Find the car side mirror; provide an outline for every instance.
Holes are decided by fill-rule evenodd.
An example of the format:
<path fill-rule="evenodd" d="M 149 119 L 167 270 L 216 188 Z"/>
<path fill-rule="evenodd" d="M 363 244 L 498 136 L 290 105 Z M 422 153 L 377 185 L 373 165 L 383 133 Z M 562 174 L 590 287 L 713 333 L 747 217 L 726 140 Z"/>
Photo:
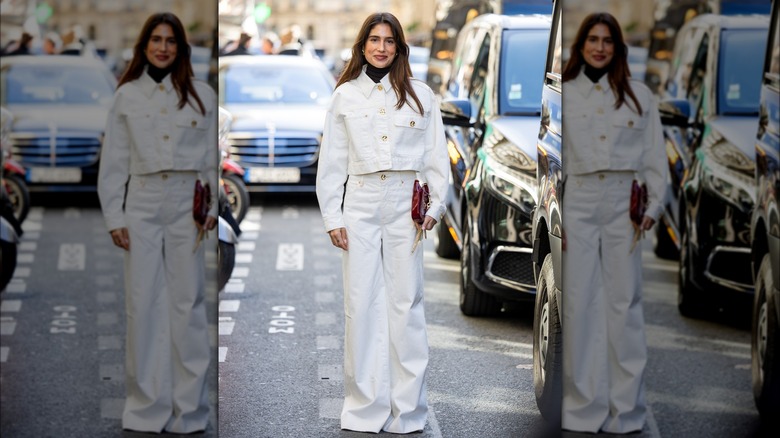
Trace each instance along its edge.
<path fill-rule="evenodd" d="M 671 99 L 660 102 L 659 107 L 659 112 L 662 124 L 677 126 L 685 128 L 689 126 L 690 112 L 690 103 L 684 99 Z"/>
<path fill-rule="evenodd" d="M 474 125 L 471 122 L 471 104 L 469 100 L 461 99 L 447 99 L 441 103 L 441 112 L 444 125 L 451 125 L 465 127 L 470 127 Z"/>

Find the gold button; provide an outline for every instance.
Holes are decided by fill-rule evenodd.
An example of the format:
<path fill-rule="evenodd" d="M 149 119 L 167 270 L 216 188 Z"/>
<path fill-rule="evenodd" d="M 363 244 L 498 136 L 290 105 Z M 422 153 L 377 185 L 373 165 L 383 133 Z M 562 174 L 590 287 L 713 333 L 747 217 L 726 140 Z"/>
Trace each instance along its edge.
<path fill-rule="evenodd" d="M 416 121 L 410 121 L 410 127 L 414 127 L 416 123 L 414 122 Z"/>
<path fill-rule="evenodd" d="M 161 91 L 165 91 L 165 87 L 162 83 L 161 85 L 160 83 L 159 88 Z"/>
<path fill-rule="evenodd" d="M 192 128 L 193 127 L 196 127 L 197 125 L 197 123 L 194 119 L 191 123 Z"/>
<path fill-rule="evenodd" d="M 598 84 L 594 87 L 597 91 L 601 91 L 602 89 L 602 87 Z"/>
<path fill-rule="evenodd" d="M 606 140 L 606 136 L 604 135 L 602 135 L 599 137 L 601 141 L 602 141 Z"/>
<path fill-rule="evenodd" d="M 384 89 L 382 85 L 380 83 L 377 87 L 378 90 L 382 91 Z"/>
<path fill-rule="evenodd" d="M 598 108 L 597 111 L 598 114 L 603 114 L 604 112 L 603 108 Z"/>
<path fill-rule="evenodd" d="M 168 174 L 167 173 L 163 173 L 162 175 L 162 179 L 165 180 L 167 180 L 168 176 Z"/>
<path fill-rule="evenodd" d="M 599 179 L 602 180 L 606 177 L 605 176 L 604 174 L 599 174 Z"/>
<path fill-rule="evenodd" d="M 628 125 L 628 127 L 633 127 L 634 125 L 634 124 L 633 120 L 629 120 Z"/>
<path fill-rule="evenodd" d="M 161 110 L 161 114 L 167 114 L 167 110 L 166 108 L 162 108 Z"/>
<path fill-rule="evenodd" d="M 386 112 L 384 108 L 383 108 L 379 110 L 379 114 L 381 115 L 385 115 Z"/>
<path fill-rule="evenodd" d="M 385 179 L 386 181 L 386 174 L 381 174 L 380 179 L 384 181 Z"/>
<path fill-rule="evenodd" d="M 387 135 L 383 135 L 381 138 L 382 141 L 386 141 L 388 140 L 388 136 Z"/>
<path fill-rule="evenodd" d="M 168 141 L 169 140 L 169 136 L 168 135 L 164 135 L 163 138 L 164 141 Z"/>

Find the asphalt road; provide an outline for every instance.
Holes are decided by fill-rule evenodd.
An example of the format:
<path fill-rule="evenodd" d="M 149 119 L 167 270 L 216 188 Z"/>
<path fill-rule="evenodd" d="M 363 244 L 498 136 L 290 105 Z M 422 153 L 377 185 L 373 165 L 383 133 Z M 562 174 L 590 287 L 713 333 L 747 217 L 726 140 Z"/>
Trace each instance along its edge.
<path fill-rule="evenodd" d="M 234 275 L 226 289 L 210 301 L 215 332 L 212 389 L 212 422 L 205 437 L 356 437 L 364 435 L 340 430 L 338 418 L 343 396 L 342 368 L 343 314 L 339 250 L 332 247 L 325 235 L 314 198 L 310 196 L 253 197 L 253 206 L 244 222 Z M 54 200 L 34 201 L 35 207 L 27 221 L 16 277 L 2 297 L 1 317 L 0 428 L 3 437 L 133 436 L 122 432 L 119 418 L 124 391 L 124 320 L 121 252 L 111 245 L 96 204 L 90 200 L 68 208 Z M 426 312 L 431 353 L 428 381 L 430 420 L 421 437 L 467 438 L 484 437 L 540 437 L 547 431 L 535 403 L 532 382 L 532 307 L 515 305 L 496 318 L 463 317 L 458 308 L 458 262 L 437 258 L 431 238 L 424 242 L 426 274 Z M 644 300 L 649 358 L 645 385 L 651 416 L 640 437 L 750 437 L 775 435 L 761 430 L 750 387 L 750 333 L 745 309 L 732 304 L 705 320 L 682 318 L 676 310 L 676 263 L 654 258 L 649 240 L 644 242 L 645 278 Z"/>

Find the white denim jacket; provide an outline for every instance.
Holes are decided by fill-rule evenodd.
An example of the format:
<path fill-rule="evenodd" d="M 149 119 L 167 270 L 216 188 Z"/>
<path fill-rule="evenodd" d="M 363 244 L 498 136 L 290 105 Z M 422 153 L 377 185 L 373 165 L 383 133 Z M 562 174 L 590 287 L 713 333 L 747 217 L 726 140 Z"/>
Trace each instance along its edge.
<path fill-rule="evenodd" d="M 334 91 L 327 113 L 318 164 L 316 191 L 327 231 L 343 227 L 342 204 L 345 183 L 349 175 L 360 175 L 386 170 L 400 171 L 407 170 L 419 172 L 421 181 L 428 183 L 431 196 L 431 205 L 427 214 L 438 221 L 446 209 L 444 202 L 449 177 L 448 154 L 438 99 L 424 82 L 412 78 L 411 83 L 424 108 L 423 116 L 418 111 L 412 98 L 400 109 L 396 109 L 397 99 L 388 75 L 375 84 L 367 75 L 364 70 L 359 77 L 340 86 Z"/>
<path fill-rule="evenodd" d="M 123 206 L 127 181 L 130 175 L 142 175 L 165 171 L 197 171 L 209 184 L 215 197 L 209 215 L 216 217 L 218 209 L 216 200 L 219 153 L 217 145 L 217 97 L 213 89 L 204 82 L 193 80 L 193 84 L 206 110 L 205 116 L 201 113 L 196 101 L 190 97 L 191 104 L 178 109 L 179 97 L 168 74 L 158 85 L 145 71 L 139 78 L 123 85 L 116 91 L 111 109 L 109 113 L 101 153 L 98 180 L 98 193 L 108 230 L 126 227 Z"/>
<path fill-rule="evenodd" d="M 636 80 L 630 80 L 631 87 L 641 105 L 642 115 L 634 111 L 633 100 L 626 94 L 626 102 L 616 110 L 614 106 L 616 95 L 611 91 L 606 73 L 595 84 L 581 71 L 576 78 L 563 84 L 562 96 L 564 112 L 563 129 L 563 175 L 579 175 L 602 171 L 635 171 L 640 180 L 646 183 L 648 191 L 648 207 L 646 215 L 658 220 L 663 210 L 663 204 L 666 191 L 666 174 L 668 170 L 663 134 L 656 99 L 644 84 Z"/>

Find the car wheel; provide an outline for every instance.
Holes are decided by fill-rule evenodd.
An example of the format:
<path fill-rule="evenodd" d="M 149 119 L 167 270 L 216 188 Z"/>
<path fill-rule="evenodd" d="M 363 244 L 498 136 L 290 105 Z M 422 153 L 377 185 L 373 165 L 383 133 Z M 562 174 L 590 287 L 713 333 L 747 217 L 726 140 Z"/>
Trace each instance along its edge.
<path fill-rule="evenodd" d="M 660 219 L 656 225 L 655 232 L 656 237 L 655 242 L 654 252 L 657 257 L 668 260 L 675 260 L 679 258 L 679 251 L 666 228 L 665 219 Z"/>
<path fill-rule="evenodd" d="M 770 292 L 774 289 L 769 254 L 765 254 L 756 277 L 751 342 L 752 370 L 752 384 L 755 403 L 763 421 L 779 423 L 778 415 L 780 411 L 780 330 L 775 309 L 777 297 Z"/>
<path fill-rule="evenodd" d="M 246 186 L 239 176 L 232 174 L 224 174 L 222 177 L 225 185 L 228 203 L 237 222 L 240 223 L 246 214 L 249 207 L 249 195 Z"/>
<path fill-rule="evenodd" d="M 684 316 L 694 318 L 698 318 L 704 315 L 704 305 L 701 291 L 691 280 L 692 273 L 691 252 L 688 233 L 687 229 L 683 229 L 681 236 L 681 244 L 679 261 L 678 280 L 678 311 Z"/>
<path fill-rule="evenodd" d="M 545 258 L 538 278 L 533 329 L 533 363 L 534 389 L 538 408 L 545 420 L 555 426 L 559 425 L 561 421 L 562 381 L 562 330 L 559 305 L 557 298 L 557 288 L 554 282 L 552 257 L 549 253 Z"/>
<path fill-rule="evenodd" d="M 460 303 L 460 309 L 463 314 L 470 316 L 487 316 L 497 314 L 501 308 L 501 303 L 494 297 L 479 290 L 472 280 L 473 276 L 472 267 L 469 227 L 467 223 L 464 227 L 464 233 L 463 248 L 461 252 Z"/>
<path fill-rule="evenodd" d="M 230 277 L 232 276 L 233 269 L 235 265 L 235 246 L 230 243 L 219 241 L 217 257 L 218 259 L 218 271 L 217 275 L 218 279 L 218 291 L 223 290 Z"/>
<path fill-rule="evenodd" d="M 3 177 L 3 181 L 7 195 L 13 207 L 13 212 L 19 223 L 21 224 L 29 213 L 30 205 L 30 195 L 26 185 L 17 175 L 7 174 Z"/>
<path fill-rule="evenodd" d="M 443 219 L 438 223 L 435 243 L 435 247 L 437 255 L 446 259 L 457 259 L 460 254 L 460 250 L 454 240 L 444 219 Z"/>

